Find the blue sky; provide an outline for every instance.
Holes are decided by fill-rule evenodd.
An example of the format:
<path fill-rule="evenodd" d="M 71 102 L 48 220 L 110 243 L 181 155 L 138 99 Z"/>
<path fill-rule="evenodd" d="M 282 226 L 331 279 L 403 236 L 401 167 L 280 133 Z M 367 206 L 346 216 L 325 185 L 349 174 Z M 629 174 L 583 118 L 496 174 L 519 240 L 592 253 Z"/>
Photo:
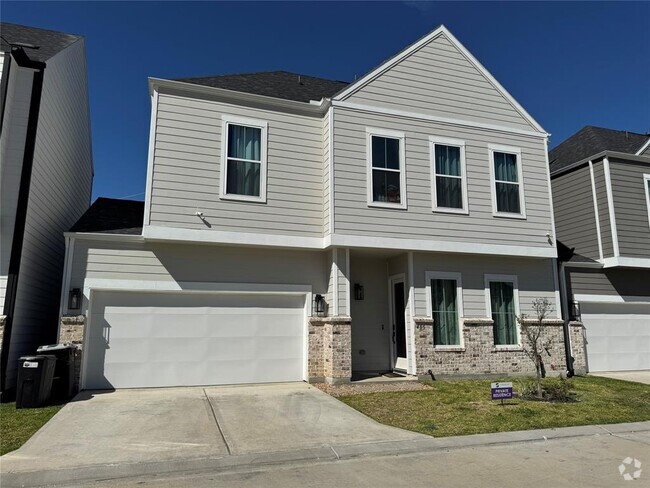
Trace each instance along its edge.
<path fill-rule="evenodd" d="M 95 170 L 94 196 L 144 198 L 150 110 L 147 85 L 147 76 L 168 78 L 272 70 L 285 70 L 340 80 L 353 80 L 440 24 L 444 24 L 552 135 L 554 146 L 587 124 L 640 132 L 650 132 L 650 2 L 511 3 L 383 2 L 338 3 L 332 2 L 253 3 L 97 2 L 47 3 L 2 2 L 1 20 L 78 34 L 86 36 Z"/>

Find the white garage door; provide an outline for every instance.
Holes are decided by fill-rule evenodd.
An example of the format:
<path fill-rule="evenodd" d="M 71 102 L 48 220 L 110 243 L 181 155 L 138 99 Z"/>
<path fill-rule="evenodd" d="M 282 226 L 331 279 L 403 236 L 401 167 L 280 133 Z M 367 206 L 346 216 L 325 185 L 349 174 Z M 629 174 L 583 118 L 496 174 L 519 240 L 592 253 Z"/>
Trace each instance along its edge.
<path fill-rule="evenodd" d="M 588 369 L 592 372 L 605 371 L 617 371 L 650 369 L 650 304 L 622 303 L 589 303 L 581 302 L 581 313 L 586 332 L 588 365 Z"/>
<path fill-rule="evenodd" d="M 300 381 L 304 378 L 305 352 L 305 337 L 304 296 L 291 295 L 154 293 L 132 292 L 94 292 L 86 344 L 85 389 L 233 384 L 267 382 Z"/>

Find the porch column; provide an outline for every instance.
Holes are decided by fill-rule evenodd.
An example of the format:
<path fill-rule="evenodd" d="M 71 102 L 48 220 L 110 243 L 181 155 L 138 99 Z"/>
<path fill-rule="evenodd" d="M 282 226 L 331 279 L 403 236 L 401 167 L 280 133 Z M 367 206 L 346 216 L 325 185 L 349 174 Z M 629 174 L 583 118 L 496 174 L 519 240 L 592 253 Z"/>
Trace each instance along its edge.
<path fill-rule="evenodd" d="M 309 355 L 309 368 L 310 382 L 326 382 L 332 384 L 348 383 L 351 378 L 351 318 L 347 316 L 335 316 L 331 317 L 310 317 Z"/>

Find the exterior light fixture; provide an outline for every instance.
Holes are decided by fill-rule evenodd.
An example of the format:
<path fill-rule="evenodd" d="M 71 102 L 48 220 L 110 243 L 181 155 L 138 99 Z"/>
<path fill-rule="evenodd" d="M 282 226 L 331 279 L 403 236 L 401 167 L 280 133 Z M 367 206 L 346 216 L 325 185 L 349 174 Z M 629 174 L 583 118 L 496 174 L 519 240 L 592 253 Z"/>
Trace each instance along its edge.
<path fill-rule="evenodd" d="M 364 300 L 364 286 L 361 285 L 357 283 L 358 284 L 354 284 L 354 296 L 355 300 Z"/>
<path fill-rule="evenodd" d="M 319 294 L 316 294 L 314 298 L 314 309 L 317 317 L 324 317 L 325 315 L 326 302 L 323 296 Z"/>
<path fill-rule="evenodd" d="M 581 315 L 580 304 L 579 302 L 574 300 L 571 305 L 571 319 L 577 321 L 581 321 Z"/>
<path fill-rule="evenodd" d="M 68 309 L 72 310 L 76 310 L 80 309 L 81 303 L 81 290 L 78 288 L 74 288 L 69 291 Z"/>

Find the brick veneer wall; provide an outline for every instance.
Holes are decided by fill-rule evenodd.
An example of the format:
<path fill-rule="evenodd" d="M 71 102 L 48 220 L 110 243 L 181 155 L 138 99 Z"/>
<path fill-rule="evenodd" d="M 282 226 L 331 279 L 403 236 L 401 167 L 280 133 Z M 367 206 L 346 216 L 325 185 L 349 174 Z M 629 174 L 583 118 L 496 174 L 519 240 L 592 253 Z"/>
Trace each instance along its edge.
<path fill-rule="evenodd" d="M 533 363 L 520 347 L 498 348 L 494 345 L 493 332 L 493 320 L 486 318 L 466 318 L 462 320 L 463 346 L 449 348 L 433 347 L 433 320 L 429 317 L 415 317 L 416 333 L 416 367 L 418 376 L 427 376 L 430 369 L 435 376 L 452 376 L 494 374 L 510 374 L 515 375 L 534 374 L 535 368 Z M 564 351 L 563 321 L 559 319 L 544 320 L 546 328 L 546 338 L 550 340 L 549 356 L 544 353 L 543 358 L 547 375 L 556 375 L 566 371 L 566 363 Z M 584 354 L 584 342 L 581 323 L 571 323 L 570 330 L 575 361 L 574 366 L 577 372 L 585 372 Z"/>
<path fill-rule="evenodd" d="M 310 382 L 344 383 L 350 381 L 351 377 L 351 318 L 347 316 L 337 316 L 333 317 L 310 317 L 309 322 L 308 371 Z"/>
<path fill-rule="evenodd" d="M 74 356 L 75 366 L 74 391 L 78 391 L 80 386 L 81 365 L 83 350 L 83 340 L 86 321 L 86 317 L 82 315 L 76 315 L 74 316 L 61 316 L 60 323 L 59 338 L 58 342 L 62 344 L 71 344 L 76 347 Z"/>

